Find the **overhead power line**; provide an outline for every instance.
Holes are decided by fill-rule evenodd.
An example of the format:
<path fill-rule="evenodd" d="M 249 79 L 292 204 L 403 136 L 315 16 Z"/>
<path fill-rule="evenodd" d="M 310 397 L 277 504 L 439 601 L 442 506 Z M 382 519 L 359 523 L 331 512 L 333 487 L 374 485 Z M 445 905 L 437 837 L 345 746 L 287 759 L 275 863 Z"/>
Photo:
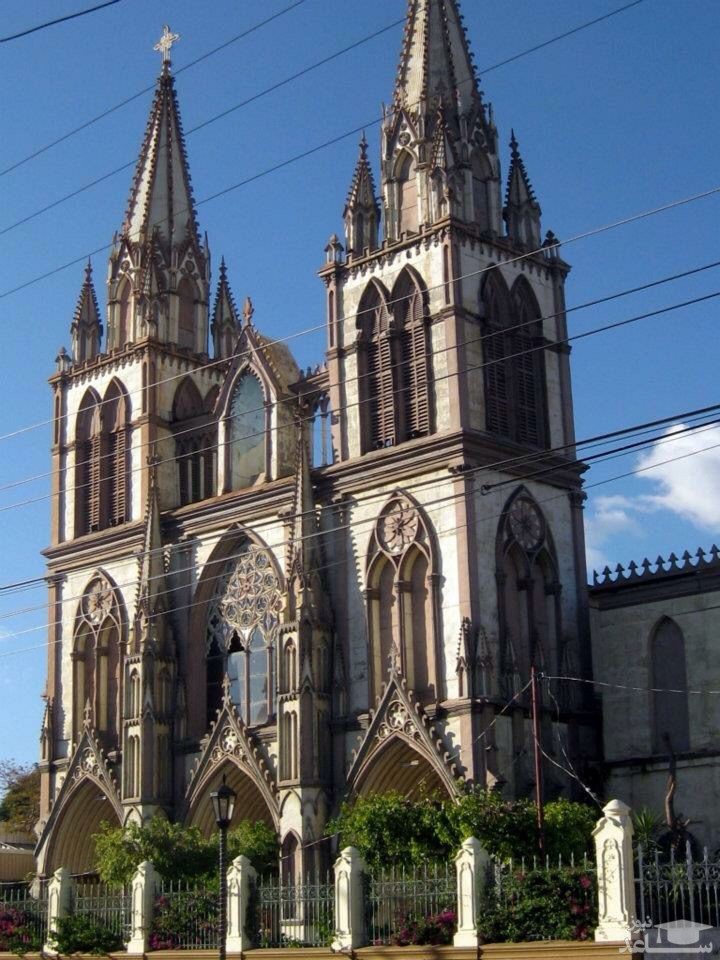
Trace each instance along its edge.
<path fill-rule="evenodd" d="M 104 2 L 92 7 L 45 22 L 11 35 L 0 38 L 0 43 L 5 43 L 13 41 L 56 25 L 88 15 L 121 2 L 121 0 L 106 0 Z"/>
<path fill-rule="evenodd" d="M 714 444 L 707 447 L 671 458 L 590 484 L 585 489 L 601 486 L 629 476 L 647 472 L 669 463 L 685 460 L 711 450 L 720 448 L 720 444 Z M 26 653 L 36 649 L 44 649 L 62 642 L 61 638 L 40 644 L 0 654 L 0 658 Z M 332 530 L 319 532 L 312 536 L 323 536 L 338 530 L 354 528 L 363 524 L 374 524 L 377 518 L 367 518 L 353 523 L 340 525 Z M 62 621 L 55 621 L 20 631 L 1 639 L 11 639 L 57 625 Z M 427 508 L 458 499 L 465 494 L 451 494 L 424 505 Z M 207 602 L 203 600 L 180 605 L 175 605 L 171 608 L 172 612 L 188 610 Z M 540 506 L 568 495 L 567 491 L 537 500 Z M 345 563 L 347 559 L 319 565 L 319 571 Z M 489 517 L 482 517 L 484 521 L 501 518 L 502 512 Z M 468 524 L 461 524 L 444 532 L 450 532 L 464 528 Z M 288 541 L 284 541 L 279 544 L 271 545 L 270 549 L 277 549 Z M 220 574 L 215 574 L 209 581 L 215 580 Z M 447 603 L 443 609 L 450 609 Z M 252 532 L 252 528 L 247 528 L 248 532 Z M 385 492 L 385 500 L 389 496 Z M 482 467 L 473 470 L 488 468 Z M 306 537 L 302 540 L 310 539 Z"/>

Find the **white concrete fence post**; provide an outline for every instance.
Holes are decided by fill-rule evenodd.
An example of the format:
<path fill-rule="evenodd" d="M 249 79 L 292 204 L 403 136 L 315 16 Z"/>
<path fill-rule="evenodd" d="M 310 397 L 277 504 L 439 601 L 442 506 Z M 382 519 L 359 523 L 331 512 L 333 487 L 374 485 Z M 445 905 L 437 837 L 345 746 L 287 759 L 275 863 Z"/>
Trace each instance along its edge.
<path fill-rule="evenodd" d="M 351 950 L 364 946 L 365 941 L 364 891 L 363 878 L 366 868 L 358 849 L 350 846 L 343 849 L 334 865 L 335 889 L 335 937 L 330 948 L 335 952 Z"/>
<path fill-rule="evenodd" d="M 56 926 L 58 920 L 66 917 L 70 913 L 73 883 L 70 872 L 67 868 L 61 867 L 55 871 L 48 885 L 47 930 L 47 941 L 43 949 L 45 953 L 57 954 L 52 933 Z"/>
<path fill-rule="evenodd" d="M 457 929 L 453 942 L 455 947 L 478 947 L 478 927 L 480 899 L 484 890 L 490 858 L 478 839 L 471 837 L 464 841 L 455 859 L 457 882 Z"/>
<path fill-rule="evenodd" d="M 145 861 L 139 865 L 133 877 L 131 888 L 131 938 L 126 948 L 127 955 L 142 955 L 148 950 L 150 930 L 152 925 L 154 902 L 157 890 L 159 877 L 151 861 Z"/>
<path fill-rule="evenodd" d="M 610 800 L 603 809 L 603 816 L 592 833 L 595 841 L 598 887 L 598 925 L 595 935 L 597 941 L 621 942 L 633 937 L 635 929 L 634 924 L 637 918 L 634 878 L 634 864 L 632 843 L 633 827 L 630 808 L 620 800 Z"/>
<path fill-rule="evenodd" d="M 236 953 L 243 953 L 252 947 L 252 931 L 248 929 L 248 908 L 252 891 L 256 881 L 257 875 L 248 858 L 241 855 L 232 862 L 227 875 L 227 923 L 226 950 L 227 954 Z"/>

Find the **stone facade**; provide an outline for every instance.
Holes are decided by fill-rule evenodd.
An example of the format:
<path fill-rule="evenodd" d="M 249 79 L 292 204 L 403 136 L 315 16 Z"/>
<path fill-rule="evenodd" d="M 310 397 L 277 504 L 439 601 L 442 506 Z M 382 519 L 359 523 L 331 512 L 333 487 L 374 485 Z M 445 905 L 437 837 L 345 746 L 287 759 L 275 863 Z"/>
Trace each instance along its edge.
<path fill-rule="evenodd" d="M 212 830 L 209 794 L 224 774 L 238 793 L 237 816 L 264 819 L 278 831 L 289 870 L 306 872 L 331 862 L 323 831 L 328 817 L 348 795 L 388 788 L 456 792 L 465 781 L 524 795 L 533 785 L 528 687 L 531 664 L 549 673 L 591 677 L 580 466 L 576 460 L 563 288 L 568 268 L 552 235 L 540 241 L 540 209 L 513 136 L 506 196 L 501 194 L 498 140 L 490 109 L 481 98 L 456 0 L 412 0 L 394 95 L 383 125 L 379 199 L 364 140 L 344 212 L 345 246 L 333 235 L 320 274 L 327 296 L 327 354 L 317 370 L 302 375 L 286 346 L 261 335 L 250 300 L 238 311 L 223 260 L 211 303 L 211 254 L 199 234 L 170 62 L 164 59 L 122 226 L 109 257 L 106 337 L 89 268 L 72 325 L 72 355 L 61 352 L 52 384 L 55 415 L 52 538 L 46 553 L 51 584 L 47 711 L 43 725 L 40 872 L 88 869 L 92 855 L 91 837 L 101 820 L 142 822 L 158 814 Z M 548 752 L 560 736 L 578 765 L 595 756 L 595 721 L 584 689 L 553 682 L 545 713 Z M 548 765 L 547 792 L 572 789 Z"/>

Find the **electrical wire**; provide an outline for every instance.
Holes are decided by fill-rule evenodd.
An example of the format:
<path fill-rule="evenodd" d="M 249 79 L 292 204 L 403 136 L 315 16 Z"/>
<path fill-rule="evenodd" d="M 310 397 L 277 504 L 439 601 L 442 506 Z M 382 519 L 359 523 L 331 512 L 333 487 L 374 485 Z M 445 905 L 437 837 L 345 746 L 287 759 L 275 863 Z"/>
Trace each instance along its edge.
<path fill-rule="evenodd" d="M 121 2 L 121 0 L 106 0 L 104 2 L 89 8 L 48 21 L 11 35 L 0 38 L 0 43 L 7 43 L 62 23 L 85 16 Z"/>

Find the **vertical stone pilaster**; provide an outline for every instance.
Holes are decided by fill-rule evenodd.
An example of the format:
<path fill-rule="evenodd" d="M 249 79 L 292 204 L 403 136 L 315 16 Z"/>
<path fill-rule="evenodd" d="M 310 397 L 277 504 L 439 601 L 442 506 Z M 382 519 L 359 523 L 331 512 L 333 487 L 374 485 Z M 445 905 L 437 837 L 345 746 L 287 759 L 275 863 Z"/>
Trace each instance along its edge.
<path fill-rule="evenodd" d="M 487 868 L 490 860 L 489 856 L 476 838 L 472 837 L 464 841 L 455 859 L 457 878 L 457 898 L 458 908 L 457 929 L 453 943 L 455 947 L 478 947 L 478 928 L 480 898 L 485 886 Z"/>
<path fill-rule="evenodd" d="M 332 951 L 347 951 L 363 946 L 365 939 L 363 877 L 365 866 L 359 851 L 353 847 L 346 847 L 341 852 L 334 865 L 335 879 L 335 938 L 332 944 Z"/>
<path fill-rule="evenodd" d="M 629 807 L 620 800 L 610 800 L 603 809 L 604 816 L 600 819 L 593 833 L 595 841 L 598 884 L 598 925 L 595 935 L 597 941 L 621 942 L 633 937 L 636 912 L 633 851 L 632 846 L 633 828 Z"/>
<path fill-rule="evenodd" d="M 256 881 L 257 874 L 247 857 L 241 855 L 236 858 L 228 871 L 227 880 L 227 924 L 226 953 L 243 953 L 252 946 L 250 933 L 247 929 L 248 915 L 248 909 L 252 888 Z"/>
<path fill-rule="evenodd" d="M 47 937 L 47 941 L 43 949 L 46 954 L 57 955 L 57 951 L 54 945 L 53 931 L 58 920 L 67 916 L 70 912 L 73 881 L 70 872 L 67 868 L 61 867 L 55 871 L 48 887 Z"/>
<path fill-rule="evenodd" d="M 149 934 L 152 922 L 154 902 L 158 881 L 158 875 L 152 862 L 146 861 L 139 865 L 132 880 L 131 891 L 131 938 L 126 948 L 127 955 L 143 955 L 149 948 Z"/>

